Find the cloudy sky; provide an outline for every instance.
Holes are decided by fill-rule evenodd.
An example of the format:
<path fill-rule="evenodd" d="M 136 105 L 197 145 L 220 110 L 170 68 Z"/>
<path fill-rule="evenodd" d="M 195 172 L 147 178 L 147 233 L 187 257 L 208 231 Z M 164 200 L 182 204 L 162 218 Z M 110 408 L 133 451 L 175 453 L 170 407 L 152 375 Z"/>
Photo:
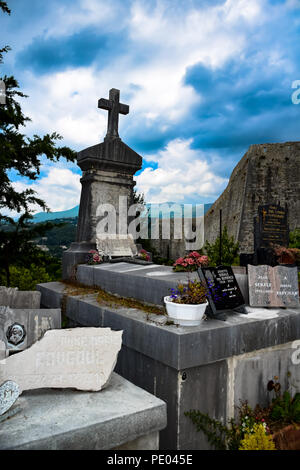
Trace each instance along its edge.
<path fill-rule="evenodd" d="M 7 0 L 12 14 L 0 16 L 0 45 L 10 44 L 12 51 L 5 55 L 0 75 L 13 74 L 18 80 L 22 90 L 30 96 L 23 103 L 24 111 L 33 121 L 26 126 L 26 135 L 59 132 L 64 138 L 64 143 L 77 151 L 101 141 L 106 134 L 107 112 L 96 108 L 99 97 L 108 98 L 109 88 L 121 89 L 121 102 L 130 105 L 130 115 L 120 117 L 120 135 L 121 139 L 144 157 L 143 169 L 136 175 L 137 189 L 145 194 L 146 202 L 172 201 L 190 203 L 214 202 L 226 186 L 232 170 L 251 144 L 300 140 L 299 107 L 292 103 L 292 83 L 300 78 L 299 54 L 300 0 L 50 0 Z M 54 165 L 44 161 L 40 180 L 32 185 L 54 211 L 69 209 L 80 202 L 80 171 L 75 164 L 63 162 Z M 22 188 L 30 183 L 15 176 L 16 187 Z"/>

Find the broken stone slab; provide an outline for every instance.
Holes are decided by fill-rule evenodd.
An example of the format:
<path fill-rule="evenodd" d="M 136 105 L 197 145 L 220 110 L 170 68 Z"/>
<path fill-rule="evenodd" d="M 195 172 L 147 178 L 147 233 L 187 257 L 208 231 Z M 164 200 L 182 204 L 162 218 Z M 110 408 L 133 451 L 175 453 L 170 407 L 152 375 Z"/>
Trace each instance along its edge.
<path fill-rule="evenodd" d="M 41 295 L 39 291 L 19 291 L 18 288 L 8 288 L 4 286 L 0 286 L 0 306 L 8 306 L 12 308 L 25 309 L 31 308 L 32 309 L 39 309 L 40 307 Z"/>
<path fill-rule="evenodd" d="M 81 390 L 96 391 L 101 390 L 108 382 L 116 363 L 118 353 L 121 348 L 123 331 L 113 331 L 109 328 L 93 328 L 81 328 L 54 330 L 48 330 L 43 338 L 24 351 L 6 358 L 0 362 L 0 383 L 9 380 L 18 383 L 21 392 L 25 390 L 43 388 L 73 388 Z"/>
<path fill-rule="evenodd" d="M 26 349 L 42 337 L 47 330 L 52 329 L 57 329 L 61 328 L 61 309 L 14 309 L 4 306 L 0 306 L 0 341 L 4 342 L 6 350 L 19 351 Z"/>
<path fill-rule="evenodd" d="M 0 416 L 7 412 L 12 406 L 20 395 L 20 391 L 17 383 L 13 381 L 9 380 L 5 382 L 0 386 Z"/>

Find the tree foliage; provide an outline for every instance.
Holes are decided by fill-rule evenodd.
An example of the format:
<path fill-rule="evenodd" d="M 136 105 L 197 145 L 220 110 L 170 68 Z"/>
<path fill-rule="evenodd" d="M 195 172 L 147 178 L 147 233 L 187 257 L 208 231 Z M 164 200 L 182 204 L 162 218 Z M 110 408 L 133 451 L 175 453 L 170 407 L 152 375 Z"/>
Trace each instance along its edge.
<path fill-rule="evenodd" d="M 229 265 L 239 264 L 238 252 L 239 246 L 238 242 L 235 242 L 233 236 L 229 236 L 226 225 L 222 232 L 222 265 Z M 204 249 L 208 256 L 211 262 L 211 265 L 219 265 L 220 247 L 220 237 L 217 237 L 214 243 L 209 243 L 207 240 L 204 246 Z"/>
<path fill-rule="evenodd" d="M 44 210 L 48 210 L 47 203 L 37 196 L 36 192 L 30 188 L 18 191 L 11 180 L 12 174 L 25 178 L 25 181 L 33 181 L 39 178 L 41 165 L 41 158 L 45 156 L 49 160 L 54 162 L 63 157 L 70 161 L 75 161 L 75 152 L 66 146 L 56 147 L 57 142 L 63 138 L 57 133 L 47 134 L 42 137 L 35 135 L 31 137 L 25 136 L 20 130 L 31 120 L 23 114 L 19 100 L 28 97 L 19 90 L 19 85 L 14 76 L 5 76 L 0 78 L 4 82 L 6 90 L 5 104 L 0 104 L 0 241 L 0 260 L 2 269 L 6 271 L 6 283 L 10 285 L 10 265 L 28 266 L 28 259 L 39 258 L 39 250 L 32 244 L 32 239 L 42 235 L 55 225 L 48 222 L 43 224 L 31 224 L 33 206 L 39 206 Z M 6 2 L 0 0 L 0 10 L 10 15 L 10 10 Z M 8 45 L 0 50 L 0 63 L 3 58 L 3 52 L 10 50 Z M 11 217 L 11 211 L 17 212 L 20 216 L 17 222 Z M 5 224 L 9 224 L 9 230 L 5 230 Z"/>

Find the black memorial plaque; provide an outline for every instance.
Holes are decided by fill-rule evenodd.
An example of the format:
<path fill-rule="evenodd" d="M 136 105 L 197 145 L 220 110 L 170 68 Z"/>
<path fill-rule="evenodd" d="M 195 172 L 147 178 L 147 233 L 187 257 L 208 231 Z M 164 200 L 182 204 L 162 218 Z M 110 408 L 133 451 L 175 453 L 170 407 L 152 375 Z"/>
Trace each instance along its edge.
<path fill-rule="evenodd" d="M 289 232 L 287 214 L 288 216 L 287 209 L 275 204 L 270 204 L 266 205 L 258 206 L 258 215 L 255 219 L 255 250 L 269 247 L 273 244 L 284 246 L 288 246 L 289 240 Z"/>
<path fill-rule="evenodd" d="M 225 311 L 237 309 L 241 306 L 240 313 L 245 313 L 243 307 L 245 303 L 244 299 L 232 269 L 230 266 L 221 266 L 217 267 L 198 268 L 198 274 L 200 278 L 205 284 L 208 290 L 209 303 L 212 311 L 213 317 L 218 317 L 218 314 Z"/>

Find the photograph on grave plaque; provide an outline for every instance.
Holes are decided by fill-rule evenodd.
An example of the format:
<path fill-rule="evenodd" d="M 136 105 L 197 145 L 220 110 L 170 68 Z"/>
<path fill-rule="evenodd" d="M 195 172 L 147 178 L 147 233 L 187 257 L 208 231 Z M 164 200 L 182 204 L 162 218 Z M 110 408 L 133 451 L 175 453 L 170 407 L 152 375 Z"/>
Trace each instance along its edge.
<path fill-rule="evenodd" d="M 230 266 L 220 266 L 218 267 L 203 267 L 198 269 L 198 274 L 201 280 L 204 281 L 207 287 L 209 303 L 215 317 L 220 312 L 241 308 L 246 304 L 232 269 Z"/>
<path fill-rule="evenodd" d="M 9 344 L 16 346 L 20 344 L 24 341 L 26 334 L 25 326 L 18 323 L 14 323 L 7 328 L 6 335 Z"/>

